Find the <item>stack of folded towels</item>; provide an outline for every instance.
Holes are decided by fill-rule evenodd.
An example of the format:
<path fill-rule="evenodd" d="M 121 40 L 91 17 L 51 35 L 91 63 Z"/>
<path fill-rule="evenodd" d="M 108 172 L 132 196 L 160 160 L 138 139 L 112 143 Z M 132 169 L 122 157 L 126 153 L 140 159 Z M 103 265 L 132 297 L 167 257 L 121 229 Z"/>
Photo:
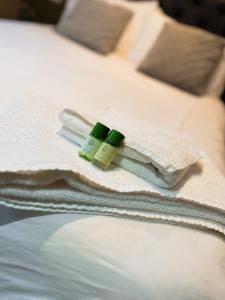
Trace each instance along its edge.
<path fill-rule="evenodd" d="M 3 112 L 0 119 L 0 203 L 7 206 L 22 209 L 55 212 L 81 212 L 119 216 L 152 221 L 167 222 L 200 228 L 204 230 L 212 229 L 225 237 L 225 180 L 204 154 L 200 152 L 184 137 L 168 133 L 154 128 L 149 125 L 139 123 L 115 111 L 93 112 L 91 117 L 83 113 L 65 110 L 60 114 L 61 127 L 59 131 L 60 136 L 56 134 L 58 124 L 56 118 L 59 111 L 52 103 L 36 100 L 32 97 L 32 102 L 25 98 L 9 104 Z M 110 170 L 105 172 L 77 156 L 80 146 L 97 120 L 123 132 L 126 136 L 126 142 L 120 150 Z M 62 136 L 73 142 L 68 144 L 61 136 Z"/>
<path fill-rule="evenodd" d="M 174 186 L 178 183 L 191 166 L 199 160 L 201 155 L 199 150 L 194 147 L 188 139 L 182 136 L 176 135 L 154 128 L 149 124 L 141 124 L 131 119 L 127 116 L 111 109 L 107 109 L 99 114 L 101 119 L 108 125 L 113 126 L 125 133 L 126 137 L 125 144 L 119 149 L 119 153 L 114 160 L 115 164 L 152 183 L 157 186 L 167 188 Z M 72 110 L 66 109 L 59 116 L 62 126 L 58 133 L 63 137 L 80 146 L 82 145 L 93 127 L 95 118 L 82 115 Z"/>

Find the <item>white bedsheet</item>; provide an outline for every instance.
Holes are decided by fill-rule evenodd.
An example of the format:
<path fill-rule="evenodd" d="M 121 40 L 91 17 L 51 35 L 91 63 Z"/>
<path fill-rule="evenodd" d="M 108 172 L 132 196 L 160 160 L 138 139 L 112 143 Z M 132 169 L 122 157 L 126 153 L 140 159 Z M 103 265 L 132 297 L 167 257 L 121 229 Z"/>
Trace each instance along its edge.
<path fill-rule="evenodd" d="M 177 300 L 208 299 L 223 300 L 225 275 L 224 242 L 207 234 L 172 226 L 137 222 L 106 217 L 61 215 L 56 217 L 50 216 L 26 220 L 0 227 L 0 295 L 2 299 L 42 299 L 71 299 L 76 293 L 76 300 L 106 300 L 173 299 Z M 154 125 L 174 132 L 185 133 L 200 147 L 204 149 L 218 168 L 225 174 L 225 160 L 224 139 L 225 117 L 224 108 L 218 99 L 207 97 L 198 98 L 135 72 L 133 66 L 113 56 L 109 59 L 98 55 L 60 36 L 49 26 L 12 22 L 0 21 L 0 79 L 1 84 L 0 99 L 1 109 L 18 94 L 28 90 L 38 96 L 57 102 L 59 111 L 67 107 L 90 111 L 95 107 L 104 108 L 111 107 L 141 119 L 149 120 Z M 43 262 L 49 261 L 53 272 L 48 265 L 44 269 Z"/>
<path fill-rule="evenodd" d="M 207 152 L 220 170 L 225 174 L 225 164 L 224 129 L 225 125 L 224 106 L 218 99 L 211 97 L 196 97 L 134 71 L 133 65 L 115 56 L 103 57 L 59 35 L 51 26 L 14 22 L 0 21 L 0 33 L 1 41 L 0 54 L 1 70 L 0 74 L 1 86 L 1 106 L 13 99 L 15 94 L 29 90 L 44 98 L 59 104 L 59 111 L 66 107 L 89 112 L 94 107 L 106 108 L 110 107 L 140 119 L 144 119 L 154 125 L 173 131 L 186 134 L 192 138 L 194 142 Z"/>
<path fill-rule="evenodd" d="M 78 215 L 55 215 L 45 217 L 29 219 L 2 227 L 0 233 L 1 246 L 0 251 L 0 293 L 1 299 L 14 300 L 112 300 L 166 300 L 170 299 L 179 300 L 223 300 L 225 291 L 224 283 L 225 269 L 225 245 L 223 241 L 208 234 L 168 225 L 153 224 L 109 217 Z"/>

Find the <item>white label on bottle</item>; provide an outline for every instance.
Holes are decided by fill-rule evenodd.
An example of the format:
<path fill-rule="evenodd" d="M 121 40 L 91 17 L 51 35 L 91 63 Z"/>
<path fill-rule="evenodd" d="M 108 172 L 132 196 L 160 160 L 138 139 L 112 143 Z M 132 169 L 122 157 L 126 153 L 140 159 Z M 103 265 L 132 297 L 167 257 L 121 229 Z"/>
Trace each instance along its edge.
<path fill-rule="evenodd" d="M 81 148 L 81 150 L 93 157 L 98 150 L 102 143 L 101 141 L 96 138 L 92 137 L 93 136 L 88 136 Z"/>

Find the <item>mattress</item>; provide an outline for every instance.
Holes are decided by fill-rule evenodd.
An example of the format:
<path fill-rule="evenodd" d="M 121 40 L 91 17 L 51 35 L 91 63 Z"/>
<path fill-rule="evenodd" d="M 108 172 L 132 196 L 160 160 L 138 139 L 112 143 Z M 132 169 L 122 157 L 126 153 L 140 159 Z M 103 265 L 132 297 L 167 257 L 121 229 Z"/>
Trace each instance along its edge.
<path fill-rule="evenodd" d="M 109 217 L 77 214 L 71 215 L 43 215 L 33 212 L 20 212 L 0 207 L 1 222 L 0 233 L 0 292 L 2 299 L 96 299 L 100 300 L 116 299 L 121 300 L 156 299 L 223 299 L 225 292 L 224 282 L 225 278 L 225 242 L 210 234 L 170 225 L 149 223 Z M 225 149 L 224 145 L 225 117 L 224 107 L 219 99 L 207 96 L 197 97 L 136 72 L 133 65 L 115 56 L 104 57 L 94 53 L 61 36 L 50 26 L 17 22 L 0 21 L 0 59 L 1 69 L 0 73 L 1 89 L 0 112 L 9 101 L 28 91 L 41 101 L 53 101 L 58 108 L 57 114 L 65 108 L 86 110 L 112 108 L 131 115 L 137 119 L 144 119 L 155 126 L 189 136 L 196 145 L 205 151 L 216 167 L 225 175 Z"/>

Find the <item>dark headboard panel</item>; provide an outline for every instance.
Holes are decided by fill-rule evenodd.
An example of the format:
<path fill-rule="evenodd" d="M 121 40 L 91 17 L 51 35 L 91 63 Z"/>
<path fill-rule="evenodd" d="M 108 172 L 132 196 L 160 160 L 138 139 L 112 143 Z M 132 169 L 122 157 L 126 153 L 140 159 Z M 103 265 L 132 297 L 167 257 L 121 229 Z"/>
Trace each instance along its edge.
<path fill-rule="evenodd" d="M 39 22 L 46 23 L 54 24 L 58 21 L 64 6 L 65 0 L 60 1 L 62 2 L 57 3 L 46 0 L 21 0 L 21 7 L 20 14 L 19 18 L 22 20 Z"/>
<path fill-rule="evenodd" d="M 160 5 L 167 14 L 180 21 L 184 23 L 199 27 L 219 35 L 225 37 L 225 0 L 160 0 Z"/>

